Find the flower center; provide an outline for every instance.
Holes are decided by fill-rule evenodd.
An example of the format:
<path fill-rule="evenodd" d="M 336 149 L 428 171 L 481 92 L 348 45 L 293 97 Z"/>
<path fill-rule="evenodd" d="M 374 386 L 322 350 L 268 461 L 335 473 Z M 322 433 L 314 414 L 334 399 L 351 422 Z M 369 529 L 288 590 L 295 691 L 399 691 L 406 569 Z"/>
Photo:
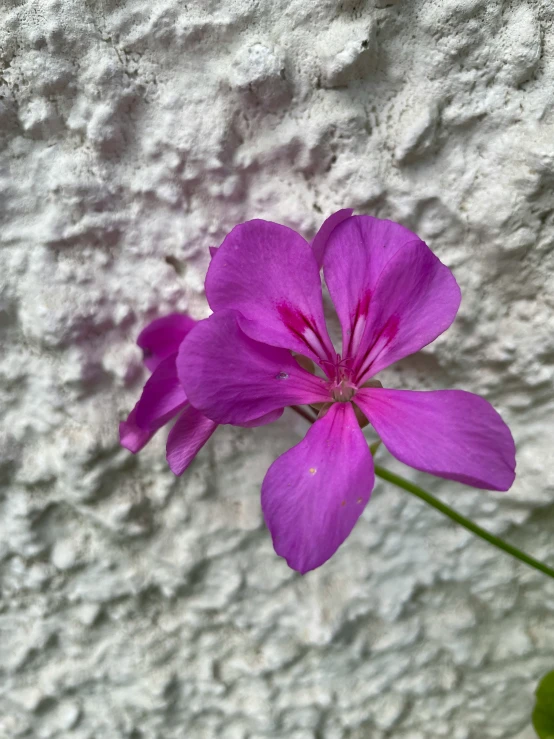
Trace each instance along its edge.
<path fill-rule="evenodd" d="M 352 380 L 352 371 L 350 367 L 350 358 L 346 357 L 343 359 L 340 354 L 336 354 L 334 362 L 328 362 L 332 367 L 332 373 L 334 376 L 329 386 L 331 396 L 335 402 L 346 402 L 350 401 L 357 391 L 357 387 Z"/>
<path fill-rule="evenodd" d="M 331 390 L 332 398 L 337 402 L 346 402 L 350 401 L 356 392 L 356 387 L 347 380 L 343 379 L 338 382 Z"/>

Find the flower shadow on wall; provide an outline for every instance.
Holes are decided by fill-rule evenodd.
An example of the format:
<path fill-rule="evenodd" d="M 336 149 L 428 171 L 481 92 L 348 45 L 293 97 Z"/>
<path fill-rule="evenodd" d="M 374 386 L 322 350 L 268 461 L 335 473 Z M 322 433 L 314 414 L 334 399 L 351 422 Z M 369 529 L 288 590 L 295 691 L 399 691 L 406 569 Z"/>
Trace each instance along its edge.
<path fill-rule="evenodd" d="M 452 324 L 460 304 L 460 290 L 452 273 L 415 234 L 396 223 L 341 210 L 326 220 L 311 244 L 287 227 L 258 219 L 236 226 L 213 253 L 205 285 L 212 316 L 195 324 L 188 316 L 174 314 L 153 322 L 138 337 L 147 365 L 153 372 L 129 418 L 120 425 L 121 443 L 134 453 L 139 451 L 159 428 L 178 415 L 167 441 L 167 459 L 173 472 L 180 475 L 219 425 L 260 426 L 278 419 L 286 406 L 295 408 L 311 421 L 312 408 L 319 414 L 304 439 L 272 463 L 262 485 L 262 509 L 277 553 L 301 574 L 324 564 L 347 538 L 370 497 L 375 473 L 372 455 L 359 425 L 370 422 L 386 447 L 399 460 L 419 470 L 476 487 L 507 491 L 515 477 L 515 447 L 510 431 L 494 408 L 480 396 L 459 390 L 415 391 L 384 389 L 374 378 L 379 371 L 428 345 Z M 337 354 L 325 326 L 320 272 L 321 268 L 342 329 L 342 351 Z"/>

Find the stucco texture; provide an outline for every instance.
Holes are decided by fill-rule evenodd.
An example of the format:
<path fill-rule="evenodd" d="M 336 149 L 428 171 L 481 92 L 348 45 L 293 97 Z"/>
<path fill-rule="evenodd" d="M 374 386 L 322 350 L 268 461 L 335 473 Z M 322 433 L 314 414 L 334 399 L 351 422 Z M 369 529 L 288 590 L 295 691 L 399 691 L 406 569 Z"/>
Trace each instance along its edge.
<path fill-rule="evenodd" d="M 381 375 L 384 385 L 402 388 L 461 388 L 482 394 L 501 412 L 516 437 L 518 478 L 508 494 L 478 491 L 408 470 L 380 450 L 378 461 L 406 475 L 483 525 L 552 565 L 554 514 L 554 8 L 550 0 L 63 0 L 3 0 L 0 6 L 0 459 L 0 738 L 155 739 L 533 739 L 530 721 L 535 683 L 554 666 L 554 586 L 547 578 L 511 560 L 401 491 L 380 482 L 352 535 L 328 564 L 302 578 L 275 555 L 261 516 L 259 491 L 267 466 L 306 432 L 303 420 L 287 411 L 277 424 L 254 430 L 221 427 L 182 479 L 166 469 L 163 430 L 137 458 L 119 447 L 116 427 L 132 408 L 146 376 L 135 341 L 146 321 L 175 310 L 208 316 L 203 287 L 209 252 L 235 224 L 257 216 L 287 224 L 310 237 L 328 214 L 342 207 L 399 221 L 419 234 L 454 272 L 463 292 L 462 308 L 452 328 L 431 346 Z"/>

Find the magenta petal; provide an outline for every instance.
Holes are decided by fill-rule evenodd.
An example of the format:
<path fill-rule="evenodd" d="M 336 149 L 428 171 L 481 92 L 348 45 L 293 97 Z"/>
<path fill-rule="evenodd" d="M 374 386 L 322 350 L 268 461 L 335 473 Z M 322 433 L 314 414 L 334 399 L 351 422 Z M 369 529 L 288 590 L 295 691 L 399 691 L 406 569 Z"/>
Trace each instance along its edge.
<path fill-rule="evenodd" d="M 119 430 L 120 444 L 134 454 L 138 453 L 150 440 L 159 428 L 154 428 L 147 431 L 139 427 L 136 423 L 136 411 L 137 405 L 129 415 L 126 421 L 119 422 Z"/>
<path fill-rule="evenodd" d="M 238 327 L 236 311 L 221 311 L 198 323 L 182 344 L 178 355 L 177 366 L 179 377 L 191 403 L 211 419 L 220 423 L 245 424 L 267 414 L 290 405 L 329 401 L 329 393 L 326 382 L 302 369 L 288 351 L 260 343 L 251 339 Z"/>
<path fill-rule="evenodd" d="M 246 428 L 254 428 L 262 426 L 267 425 L 276 421 L 283 415 L 284 409 L 285 408 L 281 408 L 266 414 L 260 417 L 244 423 L 236 424 Z"/>
<path fill-rule="evenodd" d="M 368 216 L 352 216 L 330 231 L 328 236 L 323 258 L 323 266 L 326 283 L 340 320 L 343 334 L 343 357 L 354 355 L 358 350 L 359 343 L 366 323 L 369 306 L 377 281 L 385 265 L 397 252 L 401 247 L 418 238 L 415 234 L 397 223 Z"/>
<path fill-rule="evenodd" d="M 161 362 L 144 386 L 142 395 L 136 407 L 136 421 L 139 427 L 148 430 L 154 426 L 159 427 L 172 418 L 184 404 L 187 398 L 177 376 L 176 361 L 177 354 L 172 354 Z"/>
<path fill-rule="evenodd" d="M 480 488 L 495 490 L 508 490 L 515 479 L 515 445 L 509 429 L 495 409 L 482 397 L 461 390 L 410 391 L 369 388 L 358 391 L 354 400 L 373 425 L 389 452 L 403 463 L 425 472 Z"/>
<path fill-rule="evenodd" d="M 311 243 L 312 249 L 318 265 L 321 269 L 323 262 L 324 255 L 328 240 L 333 230 L 341 223 L 348 218 L 352 216 L 353 209 L 343 209 L 334 213 L 325 220 Z"/>
<path fill-rule="evenodd" d="M 206 417 L 188 403 L 169 433 L 166 448 L 166 456 L 170 468 L 175 475 L 181 475 L 192 461 L 198 452 L 213 434 L 218 425 Z"/>
<path fill-rule="evenodd" d="M 143 349 L 145 365 L 153 372 L 162 360 L 177 351 L 181 342 L 197 322 L 185 314 L 174 313 L 157 319 L 148 324 L 138 336 L 137 345 Z"/>
<path fill-rule="evenodd" d="M 229 233 L 210 263 L 205 284 L 207 297 L 212 310 L 235 309 L 242 314 L 241 327 L 251 338 L 278 347 L 294 350 L 316 361 L 322 359 L 334 361 L 335 354 L 325 326 L 319 269 L 309 244 L 296 232 L 281 225 L 261 220 L 253 220 L 236 227 Z"/>
<path fill-rule="evenodd" d="M 456 316 L 461 300 L 461 293 L 453 274 L 431 251 L 423 241 L 417 241 L 404 246 L 384 267 L 370 302 L 368 319 L 354 362 L 354 368 L 358 383 L 362 384 L 370 377 L 395 362 L 419 350 L 434 340 L 450 326 Z"/>
<path fill-rule="evenodd" d="M 276 553 L 286 559 L 289 566 L 303 574 L 321 565 L 330 558 L 350 533 L 369 499 L 374 483 L 373 459 L 350 403 L 337 403 L 332 405 L 325 416 L 314 423 L 304 440 L 278 458 L 270 467 L 262 485 L 262 507 L 266 523 L 271 533 Z"/>
<path fill-rule="evenodd" d="M 207 248 L 209 248 L 210 257 L 213 258 L 217 252 L 219 247 L 211 246 Z"/>

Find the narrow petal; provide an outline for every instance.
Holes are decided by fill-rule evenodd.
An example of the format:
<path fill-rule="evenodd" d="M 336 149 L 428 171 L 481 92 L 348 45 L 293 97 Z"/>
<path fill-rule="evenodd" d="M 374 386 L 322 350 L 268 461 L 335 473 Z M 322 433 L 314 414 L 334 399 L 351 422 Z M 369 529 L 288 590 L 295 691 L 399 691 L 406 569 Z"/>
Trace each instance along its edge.
<path fill-rule="evenodd" d="M 205 416 L 199 411 L 187 404 L 179 418 L 170 431 L 167 439 L 166 456 L 171 470 L 179 476 L 186 470 L 198 452 L 214 432 L 218 424 Z M 249 428 L 265 425 L 277 421 L 284 411 L 279 409 L 243 425 Z"/>
<path fill-rule="evenodd" d="M 363 384 L 369 378 L 393 363 L 419 350 L 433 341 L 451 325 L 460 305 L 461 293 L 453 274 L 431 251 L 423 241 L 417 241 L 406 245 L 386 264 L 379 279 L 370 305 L 368 319 L 353 366 L 359 384 Z"/>
<path fill-rule="evenodd" d="M 334 361 L 335 354 L 325 326 L 319 269 L 309 244 L 296 232 L 281 225 L 261 220 L 254 220 L 235 227 L 227 236 L 210 263 L 205 284 L 207 297 L 212 310 L 235 309 L 242 314 L 241 327 L 251 338 L 278 347 L 294 350 L 315 360 Z"/>
<path fill-rule="evenodd" d="M 177 375 L 176 362 L 177 353 L 174 353 L 162 361 L 145 384 L 142 395 L 136 407 L 136 421 L 139 427 L 148 430 L 154 426 L 159 427 L 171 419 L 185 403 L 187 399 L 183 388 L 180 383 Z"/>
<path fill-rule="evenodd" d="M 271 533 L 276 553 L 286 559 L 289 566 L 303 574 L 321 565 L 331 557 L 350 533 L 369 499 L 374 483 L 374 473 L 372 457 L 350 403 L 334 403 L 323 418 L 317 420 L 309 430 L 304 440 L 277 459 L 269 469 L 262 486 L 262 507 L 266 523 Z"/>
<path fill-rule="evenodd" d="M 198 323 L 182 344 L 177 358 L 177 368 L 180 380 L 192 404 L 210 418 L 220 423 L 245 424 L 266 414 L 291 405 L 328 401 L 329 391 L 324 381 L 301 368 L 288 351 L 260 343 L 247 336 L 238 326 L 236 311 L 221 311 Z"/>
<path fill-rule="evenodd" d="M 334 213 L 325 220 L 311 243 L 312 249 L 319 268 L 323 266 L 323 259 L 328 240 L 334 229 L 341 223 L 352 216 L 353 209 L 343 209 Z"/>
<path fill-rule="evenodd" d="M 181 475 L 190 464 L 198 452 L 213 434 L 218 424 L 209 419 L 188 403 L 169 433 L 166 448 L 166 456 L 170 468 L 175 475 Z"/>
<path fill-rule="evenodd" d="M 150 440 L 159 428 L 154 428 L 147 431 L 139 427 L 136 423 L 136 413 L 137 405 L 129 415 L 126 421 L 119 422 L 119 432 L 120 444 L 134 454 L 138 453 Z"/>
<path fill-rule="evenodd" d="M 402 462 L 419 470 L 476 487 L 494 490 L 509 490 L 515 478 L 515 445 L 509 429 L 495 409 L 482 397 L 461 390 L 410 391 L 369 388 L 358 391 L 354 400 L 373 425 L 389 452 Z"/>
<path fill-rule="evenodd" d="M 153 372 L 163 359 L 177 352 L 181 342 L 197 322 L 185 314 L 174 313 L 157 319 L 148 324 L 138 336 L 137 343 L 144 353 L 144 361 L 148 369 Z"/>
<path fill-rule="evenodd" d="M 367 216 L 352 216 L 333 228 L 328 235 L 323 257 L 323 266 L 326 283 L 341 322 L 343 337 L 343 358 L 354 355 L 358 350 L 359 344 L 367 319 L 370 301 L 378 279 L 385 265 L 402 246 L 419 238 L 414 233 L 396 223 Z"/>

